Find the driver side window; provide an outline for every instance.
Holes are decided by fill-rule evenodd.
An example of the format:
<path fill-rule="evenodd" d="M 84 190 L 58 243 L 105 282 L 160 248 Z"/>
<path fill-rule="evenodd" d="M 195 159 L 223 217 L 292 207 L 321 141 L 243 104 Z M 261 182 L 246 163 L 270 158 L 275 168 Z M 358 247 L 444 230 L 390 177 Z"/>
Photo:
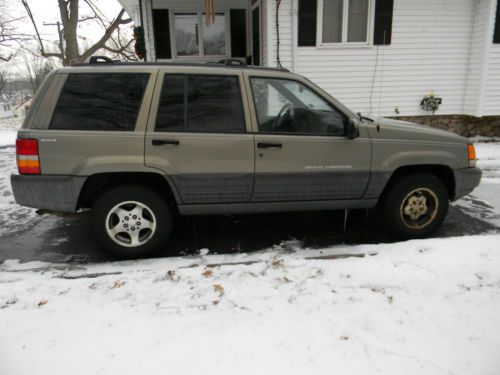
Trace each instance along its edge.
<path fill-rule="evenodd" d="M 267 133 L 327 135 L 341 136 L 345 135 L 345 129 L 348 121 L 347 117 L 306 86 L 299 82 L 291 80 L 268 78 L 254 78 L 250 81 L 258 120 L 259 132 Z"/>

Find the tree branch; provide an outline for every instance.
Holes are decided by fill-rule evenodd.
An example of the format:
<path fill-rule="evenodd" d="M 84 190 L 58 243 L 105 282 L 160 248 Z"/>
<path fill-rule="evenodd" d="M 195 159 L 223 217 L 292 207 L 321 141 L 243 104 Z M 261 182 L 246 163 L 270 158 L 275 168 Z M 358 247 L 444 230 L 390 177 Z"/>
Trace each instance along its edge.
<path fill-rule="evenodd" d="M 131 19 L 122 19 L 123 14 L 126 12 L 122 9 L 116 18 L 106 30 L 104 34 L 100 39 L 100 40 L 93 45 L 86 51 L 81 55 L 82 60 L 87 60 L 91 56 L 97 51 L 102 48 L 104 48 L 106 42 L 112 35 L 115 30 L 122 24 L 126 24 L 132 21 Z"/>

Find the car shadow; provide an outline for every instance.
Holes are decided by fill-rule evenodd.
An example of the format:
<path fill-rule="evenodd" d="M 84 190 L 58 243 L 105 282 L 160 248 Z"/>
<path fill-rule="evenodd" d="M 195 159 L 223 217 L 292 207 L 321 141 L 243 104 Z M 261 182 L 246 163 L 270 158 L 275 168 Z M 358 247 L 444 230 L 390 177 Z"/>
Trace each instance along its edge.
<path fill-rule="evenodd" d="M 352 210 L 347 212 L 342 211 L 300 212 L 228 216 L 201 216 L 179 217 L 174 228 L 173 235 L 167 247 L 157 253 L 155 257 L 186 255 L 194 255 L 199 253 L 200 249 L 209 249 L 211 253 L 225 254 L 257 251 L 279 245 L 318 248 L 341 245 L 372 244 L 397 242 L 386 231 L 374 211 Z M 88 221 L 88 215 L 83 214 L 64 218 L 45 216 L 31 228 L 5 235 L 0 240 L 0 262 L 9 259 L 21 259 L 21 261 L 38 261 L 73 263 L 102 262 L 114 260 L 111 256 L 100 250 L 90 237 Z M 448 237 L 479 234 L 498 229 L 484 221 L 473 218 L 451 205 L 449 213 L 443 225 L 431 237 Z"/>

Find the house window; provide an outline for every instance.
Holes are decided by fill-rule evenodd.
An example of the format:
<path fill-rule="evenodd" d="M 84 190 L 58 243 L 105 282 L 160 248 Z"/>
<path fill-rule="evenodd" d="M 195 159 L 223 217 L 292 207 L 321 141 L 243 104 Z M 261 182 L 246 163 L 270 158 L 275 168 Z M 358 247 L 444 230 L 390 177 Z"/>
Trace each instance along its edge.
<path fill-rule="evenodd" d="M 192 56 L 199 55 L 199 16 L 196 14 L 175 14 L 174 18 L 176 51 L 178 56 Z"/>
<path fill-rule="evenodd" d="M 500 43 L 500 0 L 498 0 L 497 3 L 495 19 L 495 26 L 493 39 L 493 43 Z"/>
<path fill-rule="evenodd" d="M 176 52 L 177 57 L 196 56 L 226 56 L 226 18 L 224 13 L 216 13 L 213 24 L 206 25 L 204 13 L 199 12 L 197 13 L 175 13 L 173 18 L 175 35 L 174 37 Z"/>
<path fill-rule="evenodd" d="M 370 0 L 319 0 L 318 13 L 322 22 L 321 27 L 317 27 L 321 33 L 321 38 L 322 44 L 361 43 L 368 43 L 368 34 L 370 19 Z"/>

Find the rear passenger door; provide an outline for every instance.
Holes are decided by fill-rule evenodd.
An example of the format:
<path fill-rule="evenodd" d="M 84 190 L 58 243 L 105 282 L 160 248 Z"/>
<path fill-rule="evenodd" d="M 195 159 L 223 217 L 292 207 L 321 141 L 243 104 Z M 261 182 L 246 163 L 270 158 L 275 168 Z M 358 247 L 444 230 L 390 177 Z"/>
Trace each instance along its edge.
<path fill-rule="evenodd" d="M 149 101 L 154 87 L 156 71 L 148 67 L 139 67 L 132 69 L 128 67 L 112 67 L 108 66 L 76 67 L 69 70 L 62 70 L 55 75 L 46 95 L 41 99 L 40 106 L 43 110 L 34 110 L 33 122 L 29 130 L 29 137 L 38 139 L 41 168 L 43 175 L 61 175 L 88 176 L 100 173 L 133 171 L 137 172 L 144 171 L 144 132 L 149 109 Z"/>
<path fill-rule="evenodd" d="M 254 145 L 253 136 L 247 127 L 249 114 L 243 104 L 246 98 L 242 91 L 243 79 L 241 72 L 222 73 L 221 69 L 204 69 L 169 67 L 160 71 L 157 82 L 145 139 L 146 165 L 164 171 L 174 185 L 183 204 L 238 203 L 249 201 L 253 184 L 254 170 Z"/>

